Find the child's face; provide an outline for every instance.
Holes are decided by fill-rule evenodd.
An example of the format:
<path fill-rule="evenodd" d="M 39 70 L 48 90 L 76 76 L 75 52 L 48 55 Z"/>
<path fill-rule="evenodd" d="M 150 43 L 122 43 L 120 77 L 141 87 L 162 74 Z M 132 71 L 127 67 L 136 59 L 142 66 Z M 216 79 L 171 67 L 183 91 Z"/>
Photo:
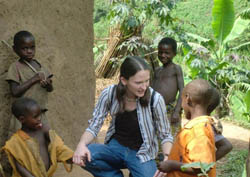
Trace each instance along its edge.
<path fill-rule="evenodd" d="M 166 64 L 170 63 L 175 56 L 176 54 L 173 50 L 171 45 L 161 44 L 163 45 L 159 45 L 158 48 L 158 57 L 160 61 L 161 61 L 163 65 Z"/>
<path fill-rule="evenodd" d="M 22 125 L 31 130 L 38 130 L 42 128 L 41 117 L 40 118 L 41 112 L 41 110 L 39 106 L 37 105 L 33 105 L 30 109 L 28 115 L 24 116 L 24 117 L 21 121 Z"/>
<path fill-rule="evenodd" d="M 35 52 L 35 42 L 33 37 L 26 37 L 24 38 L 20 41 L 19 42 L 15 47 L 14 45 L 14 50 L 18 56 L 22 59 L 27 60 L 25 61 L 30 61 L 34 58 Z"/>
<path fill-rule="evenodd" d="M 188 98 L 186 93 L 184 89 L 182 95 L 182 107 L 184 111 L 185 115 L 185 116 L 187 119 L 191 119 L 190 107 L 188 103 Z"/>

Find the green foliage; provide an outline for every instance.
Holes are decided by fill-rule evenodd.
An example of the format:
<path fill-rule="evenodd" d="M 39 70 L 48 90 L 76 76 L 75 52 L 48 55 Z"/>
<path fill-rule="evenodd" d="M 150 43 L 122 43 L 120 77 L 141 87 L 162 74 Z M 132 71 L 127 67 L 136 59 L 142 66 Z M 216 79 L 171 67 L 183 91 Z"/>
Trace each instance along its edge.
<path fill-rule="evenodd" d="M 243 169 L 242 177 L 247 177 L 246 166 L 244 166 L 244 171 Z"/>
<path fill-rule="evenodd" d="M 238 118 L 236 119 L 240 119 L 245 118 L 250 124 L 250 111 L 249 113 L 250 107 L 250 89 L 246 92 L 238 91 L 234 91 L 230 98 L 230 102 L 231 108 L 234 113 L 234 116 Z M 250 84 L 248 84 L 248 88 L 250 85 Z"/>
<path fill-rule="evenodd" d="M 247 9 L 246 9 L 240 13 L 240 17 L 244 19 L 250 19 L 250 8 L 249 8 Z"/>
<path fill-rule="evenodd" d="M 190 50 L 186 48 L 183 48 L 183 52 L 185 56 L 184 58 L 185 64 L 188 70 L 187 74 L 191 79 L 202 78 L 210 81 L 214 87 L 218 88 L 221 92 L 222 100 L 222 106 L 227 113 L 227 115 L 230 107 L 235 114 L 235 116 L 239 117 L 239 111 L 241 117 L 245 117 L 249 122 L 249 116 L 248 111 L 249 113 L 248 104 L 248 96 L 245 96 L 240 99 L 236 95 L 237 100 L 241 102 L 241 104 L 235 104 L 237 105 L 241 105 L 239 110 L 238 108 L 234 109 L 234 102 L 231 101 L 231 97 L 234 96 L 234 98 L 237 90 L 247 95 L 250 88 L 250 71 L 246 68 L 242 67 L 241 61 L 234 61 L 229 56 L 222 61 L 218 60 L 214 57 L 206 50 L 201 48 L 196 50 Z M 222 116 L 224 115 L 222 112 Z"/>
<path fill-rule="evenodd" d="M 230 32 L 233 26 L 234 22 L 234 11 L 233 0 L 214 0 L 214 5 L 212 11 L 213 20 L 212 23 L 212 27 L 214 32 L 214 36 L 218 41 L 221 46 L 223 42 Z"/>
<path fill-rule="evenodd" d="M 164 0 L 163 1 L 157 0 L 125 0 L 127 1 L 120 0 L 116 0 L 112 2 L 112 4 L 111 9 L 108 14 L 108 19 L 110 19 L 111 23 L 111 25 L 120 25 L 120 27 L 125 36 L 129 35 L 135 31 L 137 27 L 141 28 L 145 25 L 151 21 L 151 19 L 156 18 L 159 20 L 161 26 L 167 25 L 171 23 L 172 22 L 172 18 L 170 14 L 171 9 L 175 6 L 176 1 L 172 1 Z"/>
<path fill-rule="evenodd" d="M 233 27 L 230 33 L 223 42 L 226 44 L 226 43 L 231 41 L 237 38 L 247 29 L 250 22 L 250 20 L 243 19 L 240 17 L 238 17 L 234 23 Z"/>
<path fill-rule="evenodd" d="M 219 177 L 239 177 L 241 176 L 244 169 L 244 167 L 246 163 L 246 159 L 248 154 L 248 150 L 233 150 L 227 155 L 227 159 L 226 163 L 224 163 L 225 165 L 217 167 L 217 168 L 220 173 L 218 176 Z"/>
<path fill-rule="evenodd" d="M 191 1 L 184 1 L 177 4 L 175 10 L 174 8 L 171 14 L 172 14 L 173 18 L 177 18 L 183 21 L 184 22 L 182 26 L 184 31 L 195 34 L 198 34 L 207 38 L 211 38 L 212 36 L 211 20 L 212 20 L 211 14 L 211 10 L 213 5 L 213 1 L 209 0 L 193 0 Z"/>
<path fill-rule="evenodd" d="M 186 164 L 181 166 L 181 171 L 185 171 L 189 168 L 196 168 L 201 169 L 201 173 L 197 175 L 200 176 L 204 176 L 208 177 L 207 171 L 208 172 L 215 164 L 214 162 L 212 163 L 207 164 L 209 163 L 195 162 L 194 162 L 192 163 Z"/>
<path fill-rule="evenodd" d="M 143 43 L 142 44 L 141 39 L 140 37 L 136 37 L 134 36 L 130 38 L 121 44 L 118 48 L 118 49 L 123 50 L 121 49 L 125 48 L 127 49 L 125 53 L 125 56 L 129 55 L 133 55 L 133 53 L 136 53 L 140 55 L 144 55 L 144 51 L 150 50 L 149 49 L 149 47 Z"/>
<path fill-rule="evenodd" d="M 242 67 L 241 62 L 238 55 L 232 54 L 229 53 L 228 43 L 233 40 L 238 38 L 242 33 L 248 26 L 250 20 L 244 20 L 239 17 L 234 24 L 234 16 L 230 14 L 234 14 L 233 1 L 215 0 L 213 10 L 213 23 L 214 35 L 218 41 L 202 37 L 196 34 L 186 33 L 187 36 L 198 42 L 197 44 L 192 43 L 188 43 L 190 47 L 183 47 L 182 49 L 185 56 L 184 60 L 186 65 L 188 69 L 188 76 L 193 79 L 198 78 L 203 78 L 210 81 L 212 84 L 222 92 L 222 106 L 226 114 L 230 113 L 228 108 L 232 107 L 232 103 L 230 100 L 234 89 L 238 86 L 239 90 L 245 94 L 249 89 L 242 89 L 244 86 L 248 88 L 250 81 L 250 72 L 246 66 L 246 68 Z M 236 99 L 241 102 L 242 109 L 235 109 L 239 112 L 241 112 L 240 116 L 245 117 L 249 122 L 249 116 L 247 106 L 245 103 L 246 99 Z M 223 112 L 220 116 L 224 116 Z"/>
<path fill-rule="evenodd" d="M 111 5 L 103 0 L 96 0 L 97 6 L 95 9 L 95 37 L 107 37 L 108 33 L 109 25 L 119 25 L 123 33 L 123 42 L 118 49 L 126 52 L 117 57 L 121 58 L 128 54 L 132 55 L 134 54 L 144 56 L 146 51 L 150 53 L 154 50 L 157 52 L 157 46 L 160 39 L 164 36 L 170 36 L 175 38 L 178 42 L 179 54 L 175 58 L 175 62 L 181 63 L 185 75 L 184 78 L 188 80 L 200 77 L 208 80 L 217 88 L 221 91 L 223 104 L 221 105 L 227 113 L 231 107 L 235 117 L 248 120 L 246 112 L 242 110 L 249 110 L 245 99 L 240 97 L 238 99 L 241 103 L 237 105 L 243 105 L 242 109 L 236 109 L 232 101 L 237 94 L 244 95 L 248 91 L 239 85 L 246 85 L 250 83 L 249 66 L 250 33 L 249 22 L 249 3 L 245 0 L 215 0 L 213 14 L 211 11 L 213 5 L 213 1 L 207 0 L 180 1 L 176 0 L 171 1 L 167 0 L 113 0 Z M 101 41 L 96 41 L 94 49 L 96 56 L 106 48 Z M 110 62 L 115 62 L 122 59 L 114 58 Z M 218 23 L 213 23 L 215 34 L 213 35 L 212 21 Z M 234 17 L 234 10 L 236 15 L 236 20 Z"/>
<path fill-rule="evenodd" d="M 94 24 L 94 33 L 95 37 L 100 38 L 107 37 L 109 28 L 109 21 L 106 20 L 106 17 L 109 10 L 109 3 L 107 1 L 103 0 L 95 0 L 94 11 L 94 20 L 93 18 Z"/>

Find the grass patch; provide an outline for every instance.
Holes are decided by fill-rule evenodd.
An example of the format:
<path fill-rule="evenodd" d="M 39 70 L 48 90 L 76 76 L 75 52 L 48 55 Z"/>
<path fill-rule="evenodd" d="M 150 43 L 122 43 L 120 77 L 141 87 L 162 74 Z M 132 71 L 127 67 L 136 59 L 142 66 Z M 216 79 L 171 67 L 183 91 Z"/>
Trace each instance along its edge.
<path fill-rule="evenodd" d="M 181 19 L 182 21 L 186 21 L 191 23 L 194 25 L 191 25 L 187 23 L 183 26 L 184 30 L 190 33 L 198 34 L 205 37 L 210 38 L 212 37 L 212 33 L 211 22 L 212 19 L 211 12 L 213 4 L 213 1 L 209 0 L 195 0 L 191 1 L 183 1 L 178 3 L 177 6 L 172 12 L 173 17 L 175 17 Z"/>
<path fill-rule="evenodd" d="M 224 158 L 226 158 L 225 162 L 219 163 L 219 165 L 217 165 L 217 177 L 241 177 L 245 166 L 248 153 L 248 150 L 233 150 Z"/>

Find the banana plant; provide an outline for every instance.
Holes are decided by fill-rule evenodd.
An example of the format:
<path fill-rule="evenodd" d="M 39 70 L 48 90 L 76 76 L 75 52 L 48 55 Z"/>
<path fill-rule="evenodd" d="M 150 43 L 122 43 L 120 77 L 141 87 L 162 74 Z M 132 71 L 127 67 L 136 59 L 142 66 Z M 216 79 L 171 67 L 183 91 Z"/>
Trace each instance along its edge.
<path fill-rule="evenodd" d="M 225 55 L 228 51 L 229 49 L 225 46 L 228 46 L 228 43 L 236 39 L 249 27 L 250 19 L 250 9 L 247 9 L 242 12 L 237 17 L 235 21 L 235 15 L 233 3 L 234 3 L 233 0 L 214 0 L 214 5 L 212 11 L 212 25 L 213 33 L 215 40 L 213 39 L 208 39 L 200 36 L 196 34 L 186 33 L 186 35 L 194 39 L 200 43 L 204 48 L 208 48 L 213 50 L 212 51 L 217 60 L 224 60 Z M 248 41 L 247 43 L 243 45 L 250 45 Z M 234 46 L 235 49 L 240 46 Z"/>
<path fill-rule="evenodd" d="M 185 60 L 186 64 L 189 69 L 189 76 L 193 79 L 198 77 L 203 78 L 208 80 L 216 87 L 221 90 L 222 94 L 222 102 L 223 106 L 227 111 L 228 113 L 230 105 L 229 98 L 231 87 L 236 83 L 242 82 L 249 83 L 250 81 L 249 74 L 249 70 L 246 68 L 241 68 L 236 65 L 232 64 L 227 55 L 230 51 L 229 44 L 233 41 L 240 37 L 245 30 L 249 27 L 250 19 L 249 11 L 247 10 L 244 11 L 243 15 L 238 15 L 235 17 L 234 7 L 233 4 L 233 0 L 214 0 L 214 5 L 212 11 L 212 26 L 214 38 L 210 39 L 205 38 L 196 34 L 186 33 L 188 37 L 193 39 L 198 42 L 198 46 L 190 43 L 191 48 L 183 48 L 182 50 L 185 56 Z M 250 42 L 233 47 L 236 49 L 241 47 L 245 45 L 249 45 Z"/>

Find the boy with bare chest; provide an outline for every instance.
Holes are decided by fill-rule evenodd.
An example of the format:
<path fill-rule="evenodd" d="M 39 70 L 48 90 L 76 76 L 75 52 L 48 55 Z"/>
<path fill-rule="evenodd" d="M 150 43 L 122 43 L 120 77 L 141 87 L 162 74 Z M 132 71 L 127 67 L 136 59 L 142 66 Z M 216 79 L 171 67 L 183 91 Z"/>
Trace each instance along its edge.
<path fill-rule="evenodd" d="M 49 129 L 47 124 L 43 124 L 41 121 L 41 110 L 37 102 L 32 99 L 24 97 L 16 100 L 12 106 L 12 111 L 16 118 L 21 122 L 22 126 L 6 143 L 3 149 L 6 153 L 13 170 L 12 177 L 51 177 L 55 171 L 57 167 L 57 162 L 61 162 L 66 163 L 71 161 L 73 153 L 73 151 L 66 146 L 64 144 L 60 137 L 52 130 Z M 72 169 L 65 165 L 66 170 L 69 171 Z"/>
<path fill-rule="evenodd" d="M 181 124 L 181 93 L 183 89 L 184 85 L 183 75 L 182 70 L 180 66 L 172 62 L 173 58 L 176 56 L 177 44 L 175 40 L 171 38 L 164 38 L 159 42 L 158 47 L 158 57 L 161 62 L 163 65 L 155 70 L 155 71 L 152 84 L 153 89 L 160 93 L 164 98 L 167 109 L 168 117 L 171 123 L 172 131 L 173 136 L 175 136 L 179 129 Z M 176 100 L 176 96 L 179 91 L 179 95 L 177 101 Z"/>

